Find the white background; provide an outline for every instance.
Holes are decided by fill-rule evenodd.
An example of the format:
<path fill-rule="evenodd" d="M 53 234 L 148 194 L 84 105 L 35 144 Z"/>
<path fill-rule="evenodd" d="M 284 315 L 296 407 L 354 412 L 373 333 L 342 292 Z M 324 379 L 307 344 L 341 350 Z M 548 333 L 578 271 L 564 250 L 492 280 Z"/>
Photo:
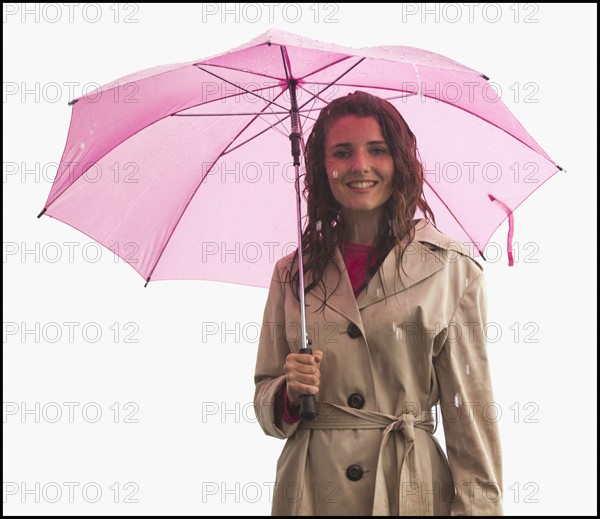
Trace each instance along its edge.
<path fill-rule="evenodd" d="M 6 514 L 269 514 L 276 462 L 284 442 L 264 435 L 251 410 L 255 356 L 267 289 L 202 281 L 145 283 L 139 275 L 124 262 L 65 224 L 47 217 L 36 218 L 45 201 L 66 140 L 71 110 L 67 102 L 93 88 L 144 68 L 208 57 L 235 47 L 274 27 L 343 46 L 410 45 L 443 54 L 486 74 L 502 88 L 502 99 L 533 137 L 566 172 L 558 172 L 514 212 L 516 264 L 508 268 L 505 252 L 507 221 L 492 238 L 501 257 L 484 264 L 488 293 L 489 353 L 503 444 L 506 515 L 596 514 L 596 93 L 596 5 L 573 4 L 428 4 L 389 5 L 368 4 L 227 4 L 194 5 L 128 4 L 4 4 L 4 170 L 3 174 L 4 256 L 4 497 Z"/>

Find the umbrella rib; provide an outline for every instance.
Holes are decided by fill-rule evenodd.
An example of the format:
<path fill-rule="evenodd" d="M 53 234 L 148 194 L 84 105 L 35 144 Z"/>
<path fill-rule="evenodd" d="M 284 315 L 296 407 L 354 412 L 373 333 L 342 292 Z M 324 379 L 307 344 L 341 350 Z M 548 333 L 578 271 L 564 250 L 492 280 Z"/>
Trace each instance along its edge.
<path fill-rule="evenodd" d="M 285 111 L 286 107 L 282 106 L 259 95 L 251 91 L 224 78 L 218 75 L 203 68 L 198 66 L 197 68 L 221 80 L 242 90 L 247 93 L 251 94 L 268 103 L 274 104 Z"/>
<path fill-rule="evenodd" d="M 405 93 L 406 95 L 398 97 L 404 97 L 417 95 L 419 93 L 400 89 L 392 87 L 381 87 L 373 85 L 367 85 L 340 83 L 336 83 L 336 86 L 350 87 L 359 88 L 366 88 L 374 90 L 383 90 L 396 92 Z M 315 83 L 307 82 L 307 84 L 312 84 L 316 85 L 325 84 L 327 83 Z"/>
<path fill-rule="evenodd" d="M 303 76 L 302 80 L 305 81 L 306 78 L 318 73 L 340 63 L 353 57 L 358 57 L 356 56 L 345 56 L 345 57 L 323 66 L 311 72 L 304 76 Z"/>
<path fill-rule="evenodd" d="M 202 67 L 197 66 L 197 68 L 212 75 L 225 82 L 232 85 L 237 87 L 245 92 L 249 93 L 268 103 L 267 106 L 269 109 L 273 104 L 285 110 L 287 108 L 280 105 L 274 101 L 268 100 L 263 97 L 256 94 L 256 93 L 244 88 L 239 85 L 237 85 L 226 79 L 221 77 L 220 76 L 202 68 Z M 276 131 L 281 131 L 282 135 L 285 135 L 285 132 L 282 131 L 275 128 Z M 278 124 L 285 119 L 283 119 L 274 124 Z M 261 114 L 256 114 L 260 117 L 261 117 Z M 278 97 L 282 94 L 280 93 L 277 97 Z M 275 126 L 272 124 L 271 128 Z"/>
<path fill-rule="evenodd" d="M 394 96 L 385 98 L 386 101 L 389 101 L 397 99 L 402 99 L 417 95 L 417 93 L 415 92 L 404 92 L 400 95 Z"/>
<path fill-rule="evenodd" d="M 206 63 L 202 62 L 194 63 L 194 66 L 202 65 L 225 69 L 230 70 L 237 72 L 242 72 L 253 75 L 263 77 L 280 81 L 282 79 L 277 77 L 262 73 L 257 72 L 223 65 Z M 311 72 L 302 78 L 303 79 L 333 66 L 344 61 L 358 56 L 353 55 L 349 55 L 332 62 L 323 66 Z"/>
<path fill-rule="evenodd" d="M 287 52 L 287 48 L 283 45 L 279 45 L 281 55 L 283 62 L 284 71 L 286 76 L 286 82 L 289 88 L 290 83 L 290 78 L 293 78 L 289 56 Z"/>
<path fill-rule="evenodd" d="M 387 100 L 391 100 L 400 98 L 404 98 L 414 96 L 418 94 L 418 92 L 414 92 L 403 90 L 398 89 L 391 87 L 383 87 L 373 86 L 357 85 L 342 83 L 337 83 L 336 86 L 352 87 L 359 88 L 366 88 L 376 90 L 385 90 L 402 93 L 400 95 L 392 97 L 387 97 L 383 99 Z M 306 82 L 306 84 L 316 85 L 325 84 L 327 83 L 314 83 Z"/>
<path fill-rule="evenodd" d="M 223 155 L 231 152 L 250 141 L 261 135 L 272 128 L 283 136 L 287 137 L 287 134 L 275 126 L 282 122 L 289 117 L 289 111 L 286 112 L 287 116 L 281 119 L 270 125 L 262 131 L 258 133 L 231 149 L 225 149 Z M 279 98 L 286 90 L 282 90 L 278 96 Z M 243 129 L 245 130 L 253 121 L 252 121 Z M 244 131 L 241 131 L 236 138 Z M 269 105 L 265 107 L 265 109 L 271 106 Z M 269 120 L 265 122 L 269 125 Z M 258 114 L 259 118 L 262 114 Z M 230 145 L 234 142 L 232 141 Z"/>
<path fill-rule="evenodd" d="M 267 74 L 264 74 L 252 71 L 249 71 L 233 67 L 229 67 L 222 65 L 211 64 L 203 63 L 200 62 L 193 65 L 202 70 L 209 73 L 211 73 L 207 70 L 203 69 L 197 65 L 202 64 L 206 66 L 211 66 L 221 68 L 228 70 L 232 70 L 238 72 L 242 72 L 262 77 L 265 77 L 276 80 L 279 82 L 280 80 L 281 79 Z M 348 56 L 341 59 L 327 66 L 312 72 L 310 73 L 312 74 L 316 73 L 326 68 L 342 61 L 346 59 L 348 59 L 352 56 Z M 277 114 L 281 114 L 282 112 L 272 112 L 274 111 L 270 112 L 275 115 Z M 256 115 L 254 114 L 239 114 L 242 115 Z M 260 116 L 260 112 L 255 114 Z M 285 111 L 287 112 L 283 112 L 284 113 L 289 113 L 289 111 Z M 278 122 L 280 122 L 284 120 L 283 118 L 282 120 Z M 214 74 L 216 77 L 219 77 Z M 267 88 L 271 88 L 269 87 L 264 87 Z M 234 86 L 238 86 L 236 85 L 234 84 Z M 223 115 L 227 115 L 229 114 L 225 114 Z M 274 125 L 270 126 L 273 127 Z M 259 133 L 257 136 L 260 135 Z M 284 132 L 281 133 L 284 134 Z M 224 78 L 219 78 L 222 79 Z M 229 83 L 232 84 L 234 83 Z M 240 94 L 235 94 L 238 95 Z M 274 123 L 277 124 L 279 123 Z"/>
<path fill-rule="evenodd" d="M 363 57 L 351 67 L 348 69 L 322 89 L 321 91 L 316 94 L 313 95 L 313 99 L 310 99 L 300 106 L 299 105 L 299 109 L 303 108 L 305 106 L 310 102 L 316 97 L 321 94 L 328 89 L 334 84 L 341 78 L 347 74 L 366 59 L 366 58 Z"/>
<path fill-rule="evenodd" d="M 323 100 L 319 94 L 315 94 L 313 97 L 314 98 L 310 101 L 316 102 L 317 99 L 321 101 L 326 104 L 328 104 L 328 103 L 324 98 Z M 312 93 L 301 85 L 298 86 L 302 89 L 302 90 L 307 92 L 309 95 L 312 94 Z M 316 83 L 311 83 L 314 84 Z M 317 109 L 312 109 L 315 110 Z"/>
<path fill-rule="evenodd" d="M 187 110 L 201 106 L 208 105 L 215 102 L 224 100 L 232 98 L 234 98 L 240 95 L 240 93 L 235 93 L 237 94 L 233 94 L 219 97 L 212 100 L 208 101 L 201 102 L 195 105 L 184 108 L 184 110 Z M 269 88 L 270 87 L 261 87 L 263 88 L 259 88 L 254 92 L 265 90 Z M 174 113 L 169 115 L 178 115 L 176 111 Z M 285 110 L 285 107 L 282 108 Z M 212 114 L 207 114 L 210 115 Z"/>
<path fill-rule="evenodd" d="M 228 150 L 227 149 L 245 130 L 247 128 L 252 124 L 256 117 L 245 125 L 216 158 L 207 170 L 205 175 L 203 176 L 198 185 L 188 200 L 184 208 L 180 214 L 160 253 L 147 277 L 146 281 L 149 282 L 153 273 L 169 243 L 178 225 L 186 211 L 189 205 L 194 198 L 199 188 L 218 160 L 225 155 L 238 147 Z M 284 93 L 281 92 L 278 97 Z M 265 131 L 269 129 L 268 127 Z"/>
<path fill-rule="evenodd" d="M 503 128 L 492 122 L 471 111 L 451 103 L 449 103 L 443 99 L 426 95 L 421 92 L 422 96 L 437 100 L 464 111 L 495 127 L 511 136 L 511 137 L 538 154 L 543 156 L 540 152 L 534 149 L 528 144 Z M 364 88 L 364 85 L 351 85 L 343 83 L 337 83 L 338 80 L 350 72 L 355 67 L 364 61 L 367 57 L 363 57 L 350 68 L 331 83 L 328 84 L 324 89 L 313 96 L 316 97 L 332 86 L 334 83 L 340 86 L 347 86 L 357 88 Z M 378 90 L 393 90 L 397 92 L 402 92 L 404 91 L 392 88 L 385 88 L 373 86 L 368 88 L 372 88 Z M 310 75 L 314 74 L 344 60 L 342 59 L 334 63 L 333 63 L 309 74 Z M 298 108 L 303 108 L 312 100 L 310 99 Z M 314 85 L 318 83 L 310 83 Z M 478 76 L 482 77 L 479 73 Z"/>
<path fill-rule="evenodd" d="M 289 112 L 285 117 L 276 122 L 272 124 L 267 128 L 265 129 L 241 143 L 235 147 L 227 150 L 225 154 L 229 153 L 257 137 L 261 135 L 276 125 L 290 117 L 290 116 Z M 287 138 L 287 134 L 283 133 L 283 136 L 284 134 Z M 316 120 L 313 118 L 311 118 L 311 120 Z M 282 130 L 278 130 L 276 131 L 280 131 Z"/>
<path fill-rule="evenodd" d="M 453 212 L 448 206 L 444 200 L 426 179 L 423 181 L 428 185 L 431 190 L 446 208 L 450 214 L 469 238 L 474 245 L 476 243 L 473 238 Z M 478 251 L 485 260 L 485 258 L 483 253 L 477 243 L 476 247 Z"/>
<path fill-rule="evenodd" d="M 506 133 L 516 140 L 536 153 L 547 159 L 554 165 L 558 167 L 553 161 L 518 137 L 491 121 L 465 108 L 456 105 L 440 98 L 426 95 L 421 92 L 423 96 L 446 104 L 469 114 Z M 385 87 L 369 86 L 368 89 L 381 90 L 387 90 L 399 92 L 405 92 L 406 91 L 390 87 Z M 339 86 L 344 86 L 360 88 L 364 88 L 364 85 L 358 85 L 339 83 L 335 83 Z M 319 94 L 331 86 L 332 86 L 331 82 L 326 88 L 322 90 Z M 409 95 L 416 95 L 419 93 L 407 92 Z M 311 101 L 309 100 L 300 107 L 301 108 Z M 313 85 L 318 83 L 309 83 Z"/>
<path fill-rule="evenodd" d="M 521 139 L 495 123 L 466 108 L 457 105 L 440 98 L 427 95 L 421 92 L 421 96 L 435 100 L 450 106 L 456 109 L 461 110 L 500 130 L 509 135 L 514 139 L 530 149 L 547 160 L 548 160 L 555 166 L 561 169 L 558 165 L 543 153 L 535 149 Z M 418 92 L 409 92 L 391 87 L 386 87 L 368 86 L 369 89 L 378 90 L 385 90 L 399 92 L 406 92 L 410 95 L 418 95 Z M 364 88 L 364 85 L 358 85 L 339 83 L 338 86 L 344 86 L 360 88 Z M 303 107 L 308 103 L 306 103 L 301 106 Z M 317 83 L 309 83 L 313 85 Z"/>
<path fill-rule="evenodd" d="M 247 143 L 253 140 L 269 130 L 281 122 L 290 117 L 289 113 L 287 116 L 280 120 L 272 124 L 268 127 L 256 134 L 234 147 L 230 149 L 226 149 L 223 154 L 224 155 L 228 154 Z M 276 131 L 280 132 L 287 137 L 287 135 L 277 128 Z"/>
<path fill-rule="evenodd" d="M 313 98 L 313 106 L 317 103 L 317 99 L 321 101 L 326 104 L 328 104 L 327 102 L 318 95 Z M 304 86 L 299 85 L 302 90 L 307 92 L 310 94 L 312 93 L 303 87 Z M 303 132 L 302 135 L 303 153 L 304 155 L 304 145 Z M 320 111 L 321 109 L 314 108 L 307 111 L 309 111 L 318 110 Z M 304 119 L 306 123 L 307 118 L 308 120 L 308 115 Z M 299 113 L 304 111 L 299 110 Z"/>
<path fill-rule="evenodd" d="M 264 115 L 260 112 L 248 112 L 246 113 L 221 113 L 199 114 L 184 114 L 176 113 L 172 114 L 173 116 L 184 117 L 200 117 L 223 116 L 243 116 L 258 115 L 256 116 Z M 289 110 L 284 112 L 271 112 L 272 115 L 276 115 L 289 114 Z M 320 109 L 308 109 L 301 112 L 307 112 L 316 111 Z"/>
<path fill-rule="evenodd" d="M 231 70 L 237 72 L 241 72 L 257 76 L 264 77 L 275 80 L 281 81 L 281 78 L 253 71 L 246 70 L 238 68 L 221 65 L 207 63 L 201 62 L 193 64 L 200 69 L 199 65 L 209 66 L 222 69 Z"/>
<path fill-rule="evenodd" d="M 282 106 L 260 96 L 251 91 L 244 89 L 225 79 L 197 65 L 193 65 L 199 69 L 224 81 L 253 95 L 267 102 L 269 107 L 271 103 L 274 104 L 280 108 L 286 111 L 286 107 Z M 68 188 L 72 186 L 77 179 L 76 179 L 64 188 L 65 189 L 60 193 L 47 205 L 46 205 L 44 209 L 47 210 L 49 206 L 57 200 Z M 365 59 L 364 57 L 357 62 L 354 66 L 349 69 L 343 74 L 338 77 L 334 82 L 338 79 L 342 77 L 346 74 Z M 284 118 L 278 121 L 265 130 L 266 131 L 276 125 L 283 121 L 289 117 L 289 115 Z M 263 131 L 239 145 L 242 145 L 247 142 L 248 142 L 265 132 Z M 313 99 L 309 99 L 306 103 L 299 107 L 299 111 L 316 97 L 317 96 L 313 96 Z M 329 88 L 333 83 L 331 83 L 324 88 L 324 89 L 319 92 L 319 94 Z M 227 153 L 234 150 L 240 146 L 235 146 L 237 147 L 231 149 L 226 152 Z M 199 106 L 207 103 L 200 103 L 194 106 Z M 235 69 L 231 69 L 227 67 L 220 67 L 225 68 L 229 70 L 237 70 Z M 174 113 L 173 115 L 178 115 L 180 116 L 184 114 L 178 114 Z M 96 163 L 103 157 L 101 157 L 94 163 Z M 79 178 L 85 173 L 83 171 Z M 186 109 L 195 108 L 193 107 L 189 107 Z M 235 97 L 235 95 L 231 95 L 233 96 L 228 97 Z M 89 166 L 91 167 L 94 165 L 92 164 Z M 139 133 L 140 129 L 139 131 L 135 133 Z"/>
<path fill-rule="evenodd" d="M 283 52 L 284 47 L 280 45 L 280 50 L 284 59 L 284 68 L 286 75 L 286 81 L 287 89 L 282 89 L 281 95 L 287 90 L 289 90 L 289 79 L 288 68 L 292 69 L 291 68 L 291 64 L 289 63 L 289 59 L 286 52 L 284 57 L 284 50 Z M 283 122 L 287 117 L 281 119 L 274 124 L 274 125 L 269 126 L 279 132 L 286 137 L 290 136 L 286 131 L 280 130 L 275 126 Z M 291 115 L 291 110 L 287 112 Z M 287 64 L 285 63 L 287 58 Z M 284 130 L 288 130 L 285 128 L 284 126 Z M 269 46 L 271 45 L 269 41 Z M 272 114 L 274 112 L 271 110 Z"/>
<path fill-rule="evenodd" d="M 106 154 L 89 164 L 87 169 L 81 173 L 81 175 L 74 179 L 71 183 L 66 186 L 64 190 L 57 194 L 52 201 L 47 204 L 39 216 L 46 212 L 49 207 L 81 177 L 86 173 L 86 171 L 103 159 Z M 259 115 L 258 113 L 238 114 L 181 114 L 176 112 L 168 115 L 181 117 L 188 116 L 207 116 L 252 115 Z M 202 102 L 184 109 L 187 110 L 218 101 L 222 99 L 227 99 L 231 97 L 235 97 L 240 94 L 231 94 L 233 95 L 223 97 L 210 101 Z M 155 121 L 140 129 L 126 139 L 126 140 L 137 134 L 141 131 L 161 121 L 168 116 L 162 118 Z M 273 112 L 276 113 L 289 113 L 287 110 L 283 112 Z M 267 87 L 257 89 L 260 90 L 267 89 Z M 285 110 L 285 106 L 281 108 Z"/>

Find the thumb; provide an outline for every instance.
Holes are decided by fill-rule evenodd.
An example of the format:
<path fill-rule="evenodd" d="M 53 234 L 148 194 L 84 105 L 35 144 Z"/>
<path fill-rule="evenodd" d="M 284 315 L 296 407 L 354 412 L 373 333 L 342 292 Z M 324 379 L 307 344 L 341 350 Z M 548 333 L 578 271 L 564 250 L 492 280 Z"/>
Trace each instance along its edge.
<path fill-rule="evenodd" d="M 317 350 L 313 352 L 313 355 L 317 363 L 320 363 L 323 357 L 323 353 L 321 350 Z"/>

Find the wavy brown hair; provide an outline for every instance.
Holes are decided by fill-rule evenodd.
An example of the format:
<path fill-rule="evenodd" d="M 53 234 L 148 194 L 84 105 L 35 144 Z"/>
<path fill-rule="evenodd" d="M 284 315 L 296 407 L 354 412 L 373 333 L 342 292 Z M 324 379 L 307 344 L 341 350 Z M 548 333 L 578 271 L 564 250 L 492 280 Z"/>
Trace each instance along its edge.
<path fill-rule="evenodd" d="M 424 176 L 422 164 L 418 158 L 416 138 L 397 109 L 388 101 L 362 91 L 358 91 L 334 100 L 322 110 L 306 143 L 305 150 L 306 173 L 303 195 L 307 203 L 308 222 L 301 238 L 304 274 L 311 272 L 311 282 L 304 288 L 305 294 L 318 285 L 322 283 L 325 302 L 327 297 L 322 279 L 327 263 L 332 262 L 337 247 L 341 245 L 345 232 L 345 224 L 340 212 L 341 206 L 331 192 L 325 161 L 326 155 L 325 144 L 328 131 L 336 121 L 347 115 L 362 117 L 374 117 L 378 122 L 393 159 L 395 168 L 392 185 L 392 194 L 384 205 L 386 218 L 367 260 L 367 266 L 378 255 L 379 260 L 367 275 L 367 284 L 390 251 L 396 246 L 396 269 L 398 273 L 407 246 L 414 239 L 415 229 L 414 215 L 418 207 L 424 216 L 435 225 L 435 217 L 424 196 L 423 190 Z M 296 249 L 285 281 L 290 283 L 293 295 L 299 300 L 299 270 L 290 276 L 299 257 Z"/>

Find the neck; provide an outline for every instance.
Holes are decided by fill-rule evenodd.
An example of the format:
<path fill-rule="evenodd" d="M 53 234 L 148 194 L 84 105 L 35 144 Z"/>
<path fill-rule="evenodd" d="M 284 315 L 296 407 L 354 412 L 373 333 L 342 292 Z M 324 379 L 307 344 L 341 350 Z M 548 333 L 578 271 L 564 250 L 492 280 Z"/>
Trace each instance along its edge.
<path fill-rule="evenodd" d="M 384 224 L 383 220 L 384 210 L 382 206 L 372 211 L 354 211 L 342 209 L 341 214 L 344 221 L 345 232 L 344 237 L 344 241 L 355 243 L 361 245 L 372 245 L 381 232 Z"/>

